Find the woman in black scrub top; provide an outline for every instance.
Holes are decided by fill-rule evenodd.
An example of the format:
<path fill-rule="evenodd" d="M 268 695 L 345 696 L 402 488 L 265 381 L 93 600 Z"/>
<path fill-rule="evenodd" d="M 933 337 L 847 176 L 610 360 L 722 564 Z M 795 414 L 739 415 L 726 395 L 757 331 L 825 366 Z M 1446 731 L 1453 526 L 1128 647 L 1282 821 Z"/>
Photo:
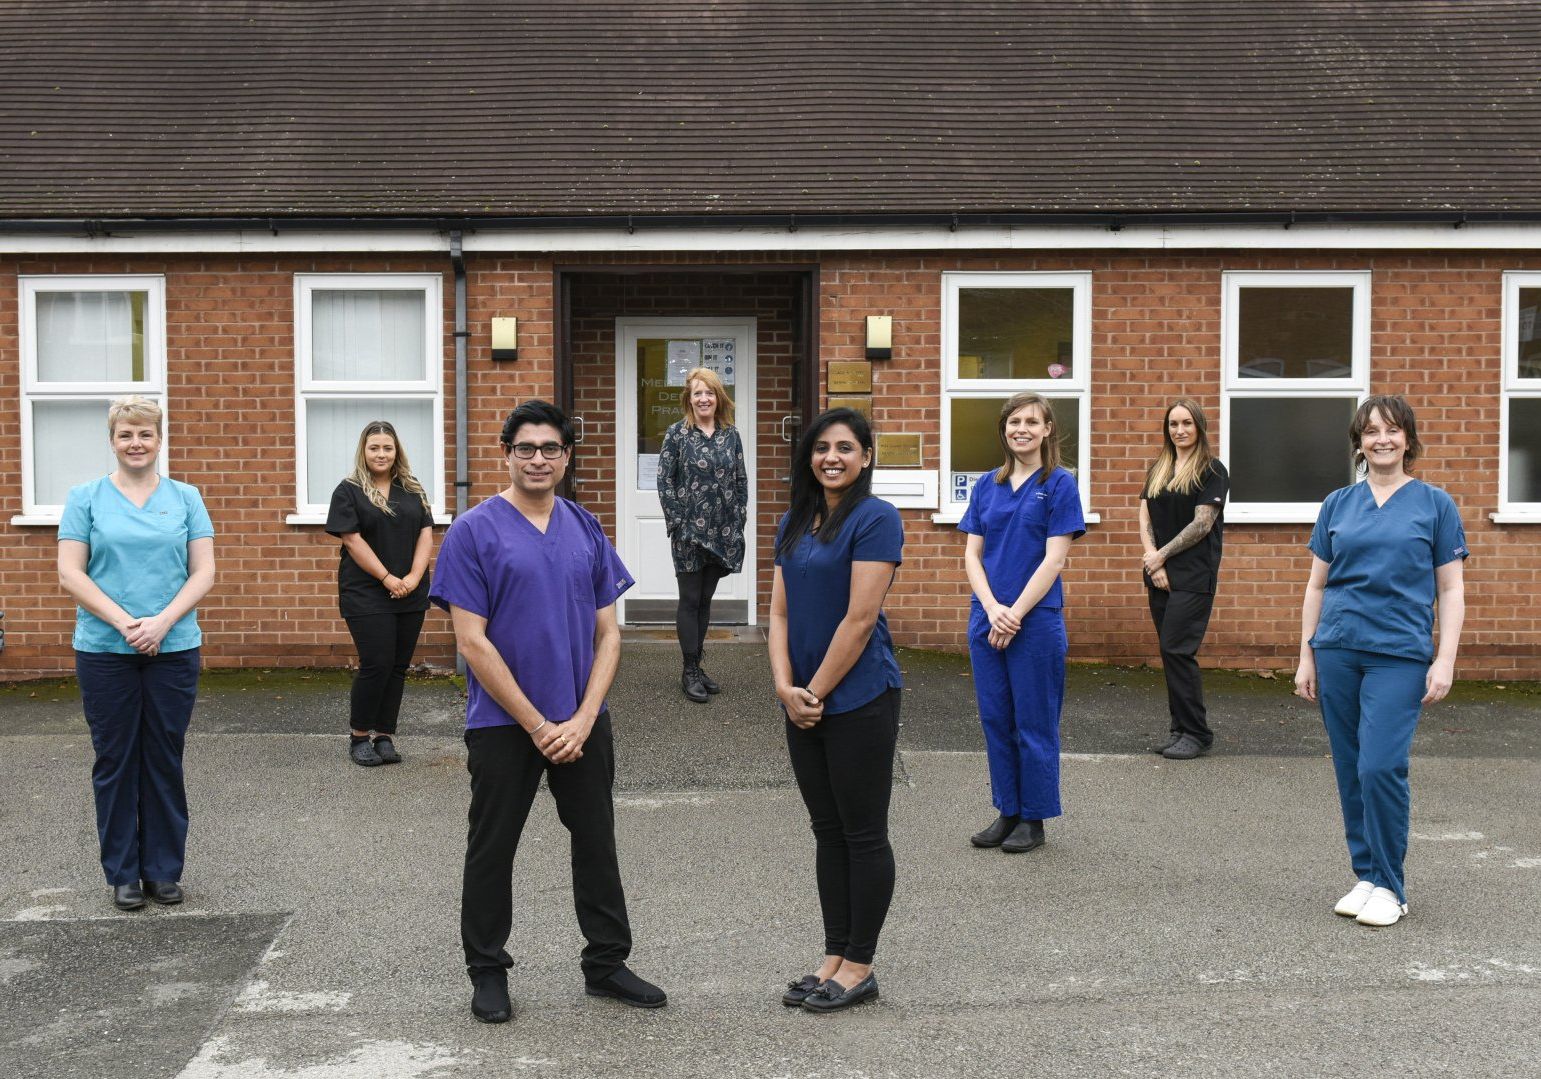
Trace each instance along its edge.
<path fill-rule="evenodd" d="M 1196 657 L 1205 635 L 1215 595 L 1222 550 L 1223 510 L 1228 491 L 1228 470 L 1210 451 L 1205 414 L 1196 402 L 1185 399 L 1173 402 L 1166 411 L 1162 424 L 1163 447 L 1148 471 L 1140 502 L 1140 533 L 1143 550 L 1142 568 L 1153 620 L 1158 636 L 1168 694 L 1170 734 L 1150 748 L 1170 760 L 1189 760 L 1207 752 L 1213 743 L 1203 698 L 1201 673 Z"/>
<path fill-rule="evenodd" d="M 340 610 L 358 649 L 359 665 L 351 691 L 350 759 L 363 767 L 401 762 L 393 742 L 405 681 L 429 603 L 428 567 L 432 548 L 432 513 L 422 484 L 414 477 L 393 425 L 383 420 L 368 423 L 360 435 L 353 472 L 334 490 L 325 528 L 343 541 L 338 576 Z"/>

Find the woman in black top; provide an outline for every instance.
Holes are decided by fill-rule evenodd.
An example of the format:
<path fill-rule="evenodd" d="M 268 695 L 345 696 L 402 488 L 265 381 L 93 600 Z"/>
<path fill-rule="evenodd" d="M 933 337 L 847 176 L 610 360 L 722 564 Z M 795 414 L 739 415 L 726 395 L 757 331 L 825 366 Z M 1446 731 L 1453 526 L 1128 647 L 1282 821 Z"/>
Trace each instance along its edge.
<path fill-rule="evenodd" d="M 432 513 L 423 487 L 413 475 L 393 425 L 381 420 L 367 424 L 360 436 L 353 471 L 334 491 L 325 528 L 343 541 L 338 576 L 340 609 L 359 652 L 359 666 L 351 692 L 350 758 L 362 767 L 401 762 L 393 743 L 405 680 L 429 603 L 428 567 L 432 546 Z"/>
<path fill-rule="evenodd" d="M 683 656 L 682 693 L 693 702 L 702 703 L 721 689 L 701 668 L 701 657 L 710 617 L 710 605 L 719 580 L 741 569 L 745 547 L 744 532 L 747 515 L 748 481 L 741 438 L 733 423 L 733 403 L 717 375 L 707 368 L 695 368 L 687 375 L 681 401 L 684 417 L 666 431 L 659 459 L 658 491 L 671 544 L 671 553 L 678 585 L 677 632 Z"/>
<path fill-rule="evenodd" d="M 1151 613 L 1158 635 L 1168 693 L 1170 736 L 1151 749 L 1169 759 L 1188 761 L 1208 751 L 1214 739 L 1205 712 L 1200 669 L 1196 657 L 1203 640 L 1211 612 L 1222 551 L 1223 509 L 1228 491 L 1228 474 L 1224 465 L 1212 455 L 1207 436 L 1207 420 L 1198 403 L 1183 398 L 1168 406 L 1163 421 L 1163 448 L 1149 470 L 1141 495 L 1140 522 L 1144 575 Z"/>

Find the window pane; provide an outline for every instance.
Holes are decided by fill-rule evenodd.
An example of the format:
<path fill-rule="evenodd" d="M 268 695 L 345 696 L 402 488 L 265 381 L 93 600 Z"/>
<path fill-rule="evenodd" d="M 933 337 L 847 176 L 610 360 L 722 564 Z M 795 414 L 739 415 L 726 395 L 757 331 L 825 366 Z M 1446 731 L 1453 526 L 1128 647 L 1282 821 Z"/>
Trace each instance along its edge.
<path fill-rule="evenodd" d="M 1357 406 L 1355 399 L 1269 398 L 1232 400 L 1230 473 L 1233 502 L 1319 502 L 1330 492 L 1353 481 L 1348 430 Z"/>
<path fill-rule="evenodd" d="M 33 454 L 34 502 L 40 505 L 63 505 L 71 487 L 101 477 L 116 468 L 106 424 L 109 400 L 101 400 L 39 401 L 33 404 Z"/>
<path fill-rule="evenodd" d="M 1073 289 L 963 288 L 959 290 L 958 362 L 960 379 L 1034 379 L 1069 378 L 1072 374 Z"/>
<path fill-rule="evenodd" d="M 356 381 L 422 381 L 428 378 L 424 352 L 426 294 L 421 290 L 317 290 L 312 293 L 312 376 L 319 380 Z"/>
<path fill-rule="evenodd" d="M 367 423 L 383 419 L 393 424 L 413 472 L 429 494 L 430 502 L 436 501 L 438 477 L 432 473 L 436 440 L 432 422 L 432 403 L 428 401 L 372 399 L 368 400 L 309 400 L 307 407 L 307 475 L 308 497 L 311 503 L 327 503 L 338 482 L 352 473 L 360 434 Z"/>
<path fill-rule="evenodd" d="M 1516 398 L 1509 401 L 1508 450 L 1508 500 L 1512 502 L 1541 502 L 1541 399 L 1526 399 Z"/>
<path fill-rule="evenodd" d="M 1244 378 L 1351 378 L 1352 348 L 1353 290 L 1349 288 L 1280 288 L 1246 287 L 1239 289 L 1238 340 L 1238 374 Z"/>
<path fill-rule="evenodd" d="M 1010 395 L 993 398 L 955 398 L 951 400 L 951 481 L 949 499 L 954 502 L 966 502 L 974 481 L 981 474 L 999 467 L 1005 458 L 998 437 L 999 413 Z M 1078 466 L 1079 432 L 1079 400 L 1075 398 L 1048 398 L 1055 412 L 1062 466 L 1074 472 Z"/>
<path fill-rule="evenodd" d="M 147 296 L 145 292 L 37 292 L 36 309 L 38 378 L 45 382 L 124 382 L 145 380 L 144 339 Z"/>
<path fill-rule="evenodd" d="M 1518 330 L 1518 377 L 1541 379 L 1541 327 L 1537 326 L 1538 312 L 1541 308 L 1541 288 L 1520 288 L 1519 293 L 1519 310 L 1517 314 Z"/>

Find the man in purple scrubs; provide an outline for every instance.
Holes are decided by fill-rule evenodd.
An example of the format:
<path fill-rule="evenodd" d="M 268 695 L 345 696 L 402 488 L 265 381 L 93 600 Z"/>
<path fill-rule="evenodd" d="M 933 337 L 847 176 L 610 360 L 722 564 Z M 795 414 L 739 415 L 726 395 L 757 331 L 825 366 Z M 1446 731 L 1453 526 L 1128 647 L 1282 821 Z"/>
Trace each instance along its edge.
<path fill-rule="evenodd" d="M 543 401 L 529 401 L 509 414 L 500 438 L 511 481 L 506 489 L 462 515 L 450 528 L 440 552 L 430 601 L 450 612 L 458 646 L 468 665 L 467 747 L 472 796 L 463 883 L 461 931 L 477 1020 L 504 1023 L 512 1016 L 506 973 L 513 961 L 505 949 L 512 926 L 511 878 L 515 850 L 543 774 L 571 837 L 574 901 L 586 943 L 580 959 L 587 993 L 650 1009 L 665 1005 L 666 994 L 625 967 L 632 941 L 616 854 L 612 795 L 614 760 L 611 720 L 604 700 L 618 667 L 620 638 L 614 602 L 634 582 L 594 516 L 556 493 L 570 461 L 574 437 L 564 412 Z M 521 913 L 544 929 L 545 912 L 527 909 Z"/>

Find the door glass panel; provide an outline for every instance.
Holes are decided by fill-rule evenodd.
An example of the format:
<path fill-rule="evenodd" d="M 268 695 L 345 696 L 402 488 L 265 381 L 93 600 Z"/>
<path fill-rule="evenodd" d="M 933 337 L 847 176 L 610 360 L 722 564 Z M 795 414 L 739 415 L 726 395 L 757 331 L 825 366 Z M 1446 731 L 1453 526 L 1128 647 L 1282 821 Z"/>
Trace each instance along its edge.
<path fill-rule="evenodd" d="M 1074 289 L 1062 288 L 964 288 L 959 290 L 958 366 L 960 379 L 1035 379 L 1068 378 L 1073 374 L 1072 337 Z"/>
<path fill-rule="evenodd" d="M 1239 398 L 1232 401 L 1230 459 L 1232 501 L 1269 503 L 1318 502 L 1334 490 L 1354 481 L 1347 433 L 1358 405 L 1353 398 L 1269 398 Z"/>
<path fill-rule="evenodd" d="M 683 417 L 681 398 L 689 371 L 703 367 L 717 374 L 729 394 L 733 395 L 737 371 L 737 340 L 731 337 L 702 337 L 698 338 L 644 338 L 637 341 L 636 387 L 637 415 L 637 481 L 639 490 L 657 490 L 658 457 L 667 428 Z"/>

